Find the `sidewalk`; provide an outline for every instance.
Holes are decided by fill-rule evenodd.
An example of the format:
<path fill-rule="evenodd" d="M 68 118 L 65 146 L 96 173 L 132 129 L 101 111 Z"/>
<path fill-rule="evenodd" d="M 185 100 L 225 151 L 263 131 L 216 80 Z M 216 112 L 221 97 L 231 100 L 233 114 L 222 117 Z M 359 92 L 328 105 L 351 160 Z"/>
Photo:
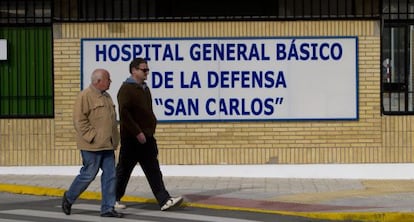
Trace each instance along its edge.
<path fill-rule="evenodd" d="M 185 206 L 220 209 L 250 211 L 272 213 L 293 215 L 324 219 L 354 221 L 414 221 L 414 180 L 371 180 L 349 179 L 296 179 L 220 177 L 216 178 L 208 177 L 164 177 L 165 184 L 171 195 L 183 195 L 185 199 Z M 26 194 L 54 196 L 61 196 L 73 180 L 75 176 L 17 175 L 1 175 L 0 180 L 0 192 L 8 192 Z M 123 200 L 126 204 L 130 202 L 149 202 L 156 203 L 144 176 L 133 176 L 130 181 L 126 194 Z M 89 188 L 81 197 L 87 199 L 100 199 L 100 178 L 96 178 Z"/>

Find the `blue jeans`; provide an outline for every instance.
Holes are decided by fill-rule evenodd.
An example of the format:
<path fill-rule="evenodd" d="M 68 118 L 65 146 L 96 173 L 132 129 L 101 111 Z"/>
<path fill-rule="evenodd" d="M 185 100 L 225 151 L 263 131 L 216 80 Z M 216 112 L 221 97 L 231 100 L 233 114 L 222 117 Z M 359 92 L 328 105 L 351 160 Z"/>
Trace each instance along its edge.
<path fill-rule="evenodd" d="M 114 210 L 115 198 L 116 175 L 115 170 L 115 156 L 113 150 L 97 151 L 94 152 L 81 150 L 83 165 L 80 171 L 79 175 L 76 176 L 69 189 L 66 193 L 66 198 L 70 203 L 74 203 L 79 196 L 87 189 L 90 184 L 95 178 L 100 169 L 102 169 L 101 184 L 102 199 L 101 206 L 101 213 L 105 213 Z"/>

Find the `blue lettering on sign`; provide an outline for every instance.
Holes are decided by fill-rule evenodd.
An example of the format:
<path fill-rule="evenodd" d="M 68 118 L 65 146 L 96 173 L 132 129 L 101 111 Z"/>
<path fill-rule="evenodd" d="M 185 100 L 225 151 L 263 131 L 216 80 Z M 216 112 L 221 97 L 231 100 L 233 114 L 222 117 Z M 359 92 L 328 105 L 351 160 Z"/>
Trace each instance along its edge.
<path fill-rule="evenodd" d="M 151 45 L 154 49 L 154 56 L 156 61 L 160 60 L 159 59 L 159 51 L 162 45 L 160 44 L 153 44 Z M 149 52 L 149 45 L 144 45 L 148 47 L 144 48 L 146 49 L 146 53 L 148 56 Z"/>
<path fill-rule="evenodd" d="M 108 56 L 110 61 L 118 61 L 120 56 L 120 51 L 117 45 L 110 45 L 108 49 Z"/>
<path fill-rule="evenodd" d="M 237 86 L 244 88 L 278 88 L 280 87 L 287 88 L 287 84 L 284 76 L 284 72 L 280 70 L 277 74 L 273 71 L 269 70 L 270 71 L 222 71 L 218 72 L 214 71 L 208 71 L 207 80 L 207 84 L 208 88 L 218 88 L 216 87 L 225 88 L 233 88 Z"/>
<path fill-rule="evenodd" d="M 188 82 L 185 81 L 185 76 L 183 71 L 181 72 L 180 73 L 180 78 L 181 88 L 201 88 L 201 82 L 199 78 L 198 72 L 194 71 L 192 75 L 191 76 L 191 80 Z"/>
<path fill-rule="evenodd" d="M 275 98 L 267 98 L 263 99 L 259 98 L 253 98 L 250 102 L 245 98 L 220 98 L 217 100 L 214 98 L 210 98 L 206 100 L 205 107 L 206 113 L 211 116 L 219 114 L 225 116 L 243 116 L 256 115 L 254 116 L 267 115 L 265 116 L 275 115 L 276 110 L 275 106 L 283 104 L 283 97 L 277 97 Z"/>
<path fill-rule="evenodd" d="M 173 74 L 175 74 L 171 71 L 167 71 L 163 73 L 157 72 L 155 72 L 155 71 L 151 73 L 152 76 L 151 80 L 151 84 L 152 88 L 162 88 L 163 86 L 166 88 L 173 88 Z"/>
<path fill-rule="evenodd" d="M 164 114 L 167 116 L 180 116 L 180 115 L 184 116 L 199 115 L 199 99 L 197 98 L 195 99 L 189 98 L 186 100 L 180 98 L 175 101 L 174 99 L 170 98 L 165 100 L 165 109 Z"/>
<path fill-rule="evenodd" d="M 342 45 L 338 43 L 334 43 L 330 44 L 325 42 L 323 43 L 302 43 L 298 45 L 295 43 L 295 39 L 291 41 L 290 46 L 283 43 L 276 43 L 276 60 L 298 60 L 302 61 L 313 60 L 321 60 L 325 61 L 331 59 L 336 60 L 340 60 L 343 55 L 343 50 Z"/>
<path fill-rule="evenodd" d="M 203 44 L 195 43 L 191 45 L 189 52 L 190 58 L 194 61 L 237 61 L 264 60 L 270 60 L 270 56 L 266 55 L 266 49 L 265 44 L 253 44 L 249 45 L 242 43 L 234 44 L 236 43 L 221 44 L 217 44 L 205 43 Z"/>
<path fill-rule="evenodd" d="M 207 98 L 205 109 L 207 114 L 211 116 L 215 115 L 216 113 L 215 109 L 211 109 L 213 108 L 211 106 L 215 104 L 216 102 L 214 98 L 209 98 L 208 100 Z"/>
<path fill-rule="evenodd" d="M 155 60 L 156 61 L 183 61 L 184 57 L 180 53 L 178 44 L 124 44 L 120 45 L 116 44 L 95 44 L 95 52 L 96 58 L 94 59 L 98 62 L 102 61 L 103 62 L 109 61 L 113 62 L 120 61 L 129 61 L 133 59 L 133 58 L 142 57 L 149 61 Z"/>
<path fill-rule="evenodd" d="M 246 116 L 253 115 L 257 116 L 264 115 L 268 116 L 275 115 L 276 111 L 276 106 L 282 104 L 284 100 L 283 96 L 282 97 L 268 98 L 263 99 L 259 98 L 254 98 L 251 100 L 244 98 L 208 98 L 205 103 L 205 111 L 207 115 L 212 116 L 216 115 L 231 116 Z M 155 105 L 164 107 L 164 114 L 167 116 L 186 116 L 199 115 L 199 98 L 189 98 L 185 99 L 181 98 L 176 99 L 170 98 L 165 99 L 159 98 L 155 98 Z"/>
<path fill-rule="evenodd" d="M 131 56 L 132 54 L 131 50 L 131 45 L 123 45 L 121 51 L 122 52 L 121 59 L 123 61 L 129 61 L 133 58 Z"/>
<path fill-rule="evenodd" d="M 107 55 L 106 52 L 106 45 L 103 45 L 101 49 L 99 46 L 101 46 L 97 44 L 95 47 L 96 62 L 97 62 L 101 61 L 101 55 L 102 57 L 102 61 L 105 61 L 107 60 L 106 55 Z"/>
<path fill-rule="evenodd" d="M 333 43 L 331 47 L 331 55 L 334 60 L 338 60 L 342 58 L 342 52 L 343 54 L 342 47 L 339 43 Z"/>

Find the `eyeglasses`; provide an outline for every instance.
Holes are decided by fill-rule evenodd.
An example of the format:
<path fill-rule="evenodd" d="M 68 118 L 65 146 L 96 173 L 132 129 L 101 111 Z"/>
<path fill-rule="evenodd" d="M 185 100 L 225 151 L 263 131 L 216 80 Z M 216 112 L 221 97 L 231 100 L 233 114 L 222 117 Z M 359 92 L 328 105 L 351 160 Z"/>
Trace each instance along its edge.
<path fill-rule="evenodd" d="M 137 68 L 140 70 L 144 72 L 149 72 L 150 69 L 146 68 L 145 69 Z"/>

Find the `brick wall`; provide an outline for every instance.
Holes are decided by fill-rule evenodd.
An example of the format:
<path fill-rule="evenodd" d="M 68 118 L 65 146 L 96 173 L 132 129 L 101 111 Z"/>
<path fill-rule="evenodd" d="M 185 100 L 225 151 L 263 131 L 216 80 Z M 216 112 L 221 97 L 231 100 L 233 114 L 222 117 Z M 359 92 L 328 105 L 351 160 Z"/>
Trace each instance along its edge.
<path fill-rule="evenodd" d="M 79 153 L 76 149 L 71 116 L 73 102 L 80 88 L 80 38 L 115 38 L 222 37 L 260 36 L 358 36 L 359 54 L 358 62 L 359 82 L 359 121 L 303 121 L 225 122 L 159 123 L 156 135 L 160 151 L 160 160 L 162 164 L 255 164 L 278 163 L 288 164 L 297 163 L 370 163 L 393 162 L 413 162 L 412 153 L 413 119 L 407 116 L 381 116 L 380 107 L 380 48 L 379 21 L 317 21 L 293 22 L 207 22 L 173 23 L 81 23 L 55 24 L 54 30 L 55 120 L 20 120 L 29 124 L 33 121 L 42 121 L 51 129 L 42 137 L 26 130 L 24 126 L 21 131 L 29 135 L 33 143 L 48 137 L 48 150 L 37 148 L 43 156 L 46 151 L 51 158 L 44 158 L 47 165 L 72 165 L 80 163 Z M 1 134 L 0 165 L 38 165 L 40 161 L 26 161 L 17 164 L 18 157 L 13 161 L 6 161 L 3 154 L 13 153 L 11 147 L 15 147 L 11 130 L 7 130 L 2 126 L 10 126 L 10 120 L 0 120 Z M 21 155 L 28 155 L 33 147 L 26 145 L 20 145 Z"/>

